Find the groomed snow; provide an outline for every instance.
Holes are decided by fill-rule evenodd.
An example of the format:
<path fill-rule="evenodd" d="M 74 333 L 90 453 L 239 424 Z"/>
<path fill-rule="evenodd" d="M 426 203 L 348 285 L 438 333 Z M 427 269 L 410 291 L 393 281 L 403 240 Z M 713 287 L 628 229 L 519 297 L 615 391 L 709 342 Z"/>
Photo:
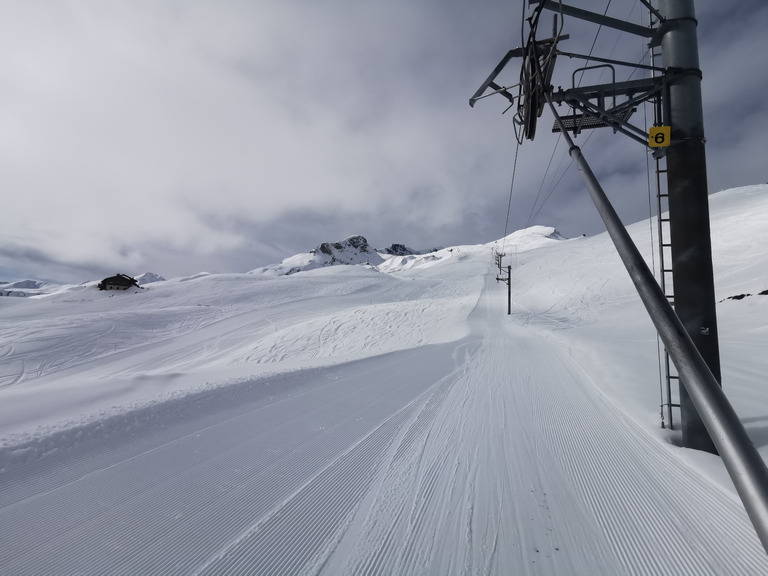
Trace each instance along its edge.
<path fill-rule="evenodd" d="M 388 257 L 378 266 L 333 266 L 282 276 L 251 274 L 203 275 L 164 281 L 121 293 L 99 292 L 93 282 L 27 298 L 0 298 L 0 574 L 765 574 L 768 562 L 718 457 L 679 448 L 678 432 L 660 429 L 657 345 L 653 328 L 607 236 L 563 240 L 552 228 L 534 227 L 487 245 L 453 247 L 428 254 Z M 768 396 L 764 389 L 768 335 L 768 278 L 768 185 L 725 191 L 710 197 L 724 388 L 764 458 L 768 453 Z M 493 249 L 503 249 L 512 268 L 513 314 L 506 316 L 506 285 L 496 282 Z M 640 222 L 629 229 L 650 262 L 653 224 Z"/>

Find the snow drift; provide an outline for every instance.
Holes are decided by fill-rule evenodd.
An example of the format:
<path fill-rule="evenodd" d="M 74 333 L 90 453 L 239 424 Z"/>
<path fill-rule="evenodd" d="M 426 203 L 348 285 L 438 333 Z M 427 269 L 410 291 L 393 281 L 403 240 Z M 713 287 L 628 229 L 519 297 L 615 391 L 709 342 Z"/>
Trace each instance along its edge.
<path fill-rule="evenodd" d="M 50 294 L 0 300 L 0 524 L 14 528 L 0 532 L 0 573 L 327 574 L 767 574 L 768 562 L 718 457 L 679 448 L 678 431 L 660 428 L 657 342 L 652 326 L 607 236 L 563 240 L 553 228 L 533 227 L 484 245 L 450 247 L 427 254 L 381 255 L 378 265 L 360 240 L 324 250 L 250 274 L 205 274 L 153 283 L 135 292 L 105 294 L 90 284 L 53 288 Z M 764 458 L 768 452 L 765 348 L 768 340 L 768 204 L 768 185 L 719 192 L 710 198 L 724 389 Z M 506 315 L 506 287 L 495 282 L 494 253 L 501 250 L 512 269 L 513 314 Z M 649 263 L 654 246 L 648 221 L 628 227 Z M 302 274 L 283 274 L 302 265 Z"/>

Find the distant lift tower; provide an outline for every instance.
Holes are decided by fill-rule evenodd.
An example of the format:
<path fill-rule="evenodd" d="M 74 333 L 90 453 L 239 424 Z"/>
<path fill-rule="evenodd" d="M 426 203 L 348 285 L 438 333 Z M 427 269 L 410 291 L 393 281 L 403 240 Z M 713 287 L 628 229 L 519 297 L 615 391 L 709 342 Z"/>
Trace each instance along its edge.
<path fill-rule="evenodd" d="M 710 233 L 704 132 L 694 0 L 658 0 L 658 10 L 647 0 L 640 0 L 651 12 L 651 26 L 647 27 L 612 18 L 568 5 L 556 0 L 528 0 L 535 9 L 529 20 L 531 30 L 526 46 L 508 52 L 470 101 L 472 106 L 490 88 L 517 106 L 514 123 L 518 140 L 535 138 L 537 120 L 545 106 L 545 96 L 555 103 L 566 104 L 575 111 L 554 124 L 553 133 L 564 129 L 576 136 L 583 130 L 608 127 L 652 148 L 657 159 L 666 157 L 666 166 L 669 221 L 669 242 L 665 244 L 671 254 L 675 311 L 716 380 L 721 381 Z M 576 18 L 649 39 L 651 50 L 660 48 L 663 68 L 565 52 L 558 49 L 558 43 L 569 37 L 558 32 L 557 15 Z M 681 380 L 679 388 L 683 446 L 715 453 L 715 447 Z M 550 83 L 557 56 L 583 59 L 596 64 L 576 69 L 571 88 L 554 90 Z M 576 86 L 576 73 L 603 67 L 614 75 L 611 83 L 584 87 Z M 655 103 L 655 125 L 649 132 L 630 123 L 630 118 L 640 104 L 647 101 Z M 512 58 L 523 58 L 519 84 L 509 88 L 496 84 L 496 78 Z M 543 9 L 556 14 L 552 39 L 536 40 L 538 21 Z M 648 78 L 619 82 L 615 80 L 615 66 L 624 66 L 651 72 Z"/>

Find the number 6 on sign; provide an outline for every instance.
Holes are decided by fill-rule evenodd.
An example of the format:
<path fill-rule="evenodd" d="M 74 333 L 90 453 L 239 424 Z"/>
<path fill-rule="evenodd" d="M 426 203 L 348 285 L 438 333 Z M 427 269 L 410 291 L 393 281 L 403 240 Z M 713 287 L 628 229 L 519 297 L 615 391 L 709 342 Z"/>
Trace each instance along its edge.
<path fill-rule="evenodd" d="M 661 126 L 659 127 L 651 127 L 649 130 L 649 147 L 668 147 L 671 139 L 671 128 L 668 126 Z"/>

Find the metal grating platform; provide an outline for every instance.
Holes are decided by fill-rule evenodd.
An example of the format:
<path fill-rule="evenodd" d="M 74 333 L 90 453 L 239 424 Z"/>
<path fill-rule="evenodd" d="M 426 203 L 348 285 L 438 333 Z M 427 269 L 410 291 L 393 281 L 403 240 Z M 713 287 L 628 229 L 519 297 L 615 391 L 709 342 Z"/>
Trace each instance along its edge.
<path fill-rule="evenodd" d="M 577 131 L 613 126 L 613 124 L 594 116 L 582 114 L 574 114 L 560 117 L 566 129 L 570 131 Z M 637 109 L 631 108 L 612 113 L 608 111 L 616 120 L 619 124 L 625 122 L 632 114 Z M 553 134 L 561 131 L 559 123 L 555 122 L 552 129 Z"/>

